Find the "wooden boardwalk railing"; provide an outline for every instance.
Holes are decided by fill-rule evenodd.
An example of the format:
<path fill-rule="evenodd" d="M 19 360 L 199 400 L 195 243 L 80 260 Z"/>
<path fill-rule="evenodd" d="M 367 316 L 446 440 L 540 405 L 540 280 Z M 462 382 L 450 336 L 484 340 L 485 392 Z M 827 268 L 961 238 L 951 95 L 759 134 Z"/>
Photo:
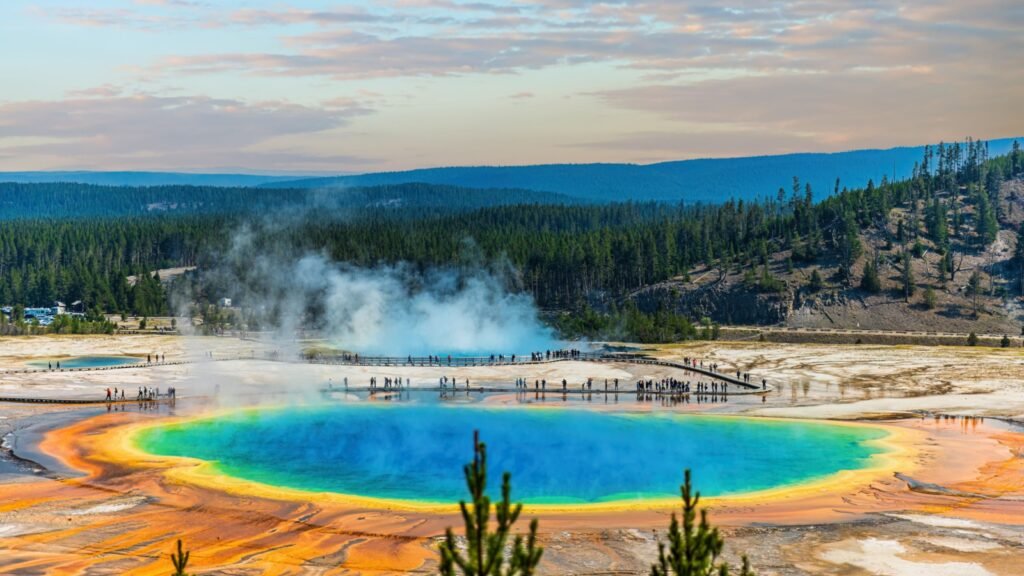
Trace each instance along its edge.
<path fill-rule="evenodd" d="M 580 352 L 572 355 L 536 356 L 507 356 L 466 357 L 451 356 L 401 357 L 351 355 L 344 357 L 306 359 L 308 363 L 325 365 L 391 367 L 432 367 L 453 368 L 491 366 L 525 366 L 574 361 L 601 363 L 625 363 L 666 367 L 695 373 L 740 387 L 744 394 L 762 394 L 774 390 L 771 385 L 763 386 L 726 374 L 681 362 L 653 358 L 637 354 L 621 353 L 608 354 Z M 167 366 L 220 361 L 244 360 L 289 361 L 274 352 L 260 357 L 251 355 L 222 358 L 208 358 L 162 362 L 143 362 L 112 366 L 51 369 L 42 368 L 4 371 L 0 374 L 97 371 Z M 107 403 L 104 399 L 66 399 L 23 397 L 0 397 L 0 402 L 86 404 Z M 497 386 L 471 386 L 467 388 L 447 387 L 415 388 L 416 391 L 526 392 L 535 391 L 530 389 L 513 389 Z M 562 390 L 557 383 L 552 383 L 552 388 L 540 392 L 561 393 L 593 393 L 596 391 L 576 388 Z M 623 394 L 637 393 L 629 383 L 617 390 L 598 389 L 596 393 Z M 360 387 L 324 389 L 332 391 L 367 391 L 386 392 L 382 387 Z M 666 391 L 645 390 L 638 393 L 661 395 L 679 394 L 679 391 Z M 407 390 L 403 388 L 388 391 Z"/>

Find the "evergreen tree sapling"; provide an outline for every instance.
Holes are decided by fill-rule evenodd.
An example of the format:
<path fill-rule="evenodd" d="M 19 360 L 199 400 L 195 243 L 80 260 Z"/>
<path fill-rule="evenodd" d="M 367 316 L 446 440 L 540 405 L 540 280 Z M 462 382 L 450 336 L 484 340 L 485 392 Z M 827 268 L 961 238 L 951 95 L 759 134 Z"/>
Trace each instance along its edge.
<path fill-rule="evenodd" d="M 472 502 L 460 501 L 460 507 L 465 526 L 465 551 L 461 550 L 451 528 L 447 528 L 445 541 L 440 544 L 441 559 L 439 568 L 441 576 L 456 576 L 460 571 L 463 576 L 529 576 L 534 574 L 544 549 L 536 545 L 537 519 L 531 522 L 528 537 L 515 536 L 510 553 L 506 560 L 506 546 L 513 524 L 518 520 L 523 504 L 510 504 L 510 475 L 507 471 L 503 476 L 501 501 L 495 505 L 496 525 L 492 531 L 490 526 L 491 500 L 486 494 L 487 479 L 486 446 L 478 439 L 478 433 L 474 431 L 474 460 L 463 468 Z"/>
<path fill-rule="evenodd" d="M 185 571 L 190 557 L 190 551 L 184 551 L 182 542 L 179 538 L 177 541 L 177 554 L 171 552 L 171 561 L 176 571 L 171 576 L 189 576 Z"/>
<path fill-rule="evenodd" d="M 680 487 L 683 503 L 681 527 L 676 513 L 672 514 L 668 537 L 668 545 L 659 541 L 659 557 L 657 563 L 651 566 L 651 576 L 728 576 L 731 570 L 727 564 L 718 562 L 724 542 L 717 529 L 708 522 L 706 509 L 700 510 L 700 522 L 696 522 L 700 495 L 692 490 L 691 473 L 688 468 L 684 474 L 684 484 Z M 739 576 L 754 576 L 744 555 Z"/>

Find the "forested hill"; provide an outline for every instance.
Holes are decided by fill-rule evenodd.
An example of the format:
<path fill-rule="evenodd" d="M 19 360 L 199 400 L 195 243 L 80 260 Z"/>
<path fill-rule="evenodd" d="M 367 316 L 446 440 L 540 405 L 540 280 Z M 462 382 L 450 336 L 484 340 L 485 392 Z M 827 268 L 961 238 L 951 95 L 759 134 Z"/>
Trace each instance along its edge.
<path fill-rule="evenodd" d="M 91 311 L 165 315 L 171 307 L 165 290 L 195 304 L 204 326 L 253 328 L 261 319 L 222 316 L 213 303 L 226 296 L 249 315 L 260 312 L 260 298 L 247 297 L 270 288 L 248 254 L 232 256 L 238 231 L 244 231 L 259 254 L 285 262 L 309 253 L 364 268 L 397 262 L 421 270 L 493 261 L 516 271 L 506 276 L 509 289 L 527 293 L 552 314 L 559 313 L 561 330 L 593 338 L 662 341 L 694 336 L 692 321 L 870 327 L 1017 333 L 1024 318 L 1019 299 L 1024 291 L 1024 150 L 991 159 L 982 144 L 967 142 L 931 150 L 911 177 L 897 182 L 884 179 L 819 200 L 809 186 L 794 178 L 785 193 L 756 202 L 730 201 L 712 205 L 653 203 L 577 203 L 486 206 L 471 210 L 427 209 L 366 210 L 355 214 L 328 209 L 305 210 L 300 218 L 265 220 L 262 214 L 283 212 L 235 189 L 213 189 L 202 192 L 246 205 L 248 212 L 217 214 L 207 210 L 86 218 L 78 207 L 57 203 L 39 218 L 0 218 L 0 304 L 34 306 L 54 301 L 83 301 Z M 417 185 L 408 187 L 362 189 L 374 203 L 398 189 L 456 203 L 477 191 Z M 87 204 L 95 207 L 109 191 L 109 209 L 127 201 L 128 209 L 138 210 L 138 199 L 116 195 L 117 189 L 93 188 Z M 162 286 L 152 271 L 188 267 L 196 270 Z M 334 195 L 337 191 L 262 190 L 272 201 L 284 194 Z M 41 189 L 32 210 L 58 200 L 59 190 Z M 307 314 L 310 327 L 323 320 L 323 302 L 312 302 Z M 6 214 L 27 194 L 7 193 Z M 507 198 L 516 191 L 488 191 L 480 198 Z M 131 285 L 127 277 L 149 279 Z M 74 220 L 53 215 L 75 213 Z"/>
<path fill-rule="evenodd" d="M 501 187 L 552 191 L 591 201 L 658 201 L 698 203 L 720 203 L 730 199 L 758 199 L 773 195 L 779 187 L 789 187 L 794 175 L 798 175 L 822 197 L 834 192 L 837 178 L 843 187 L 852 189 L 866 186 L 869 180 L 880 181 L 884 175 L 890 180 L 910 178 L 915 164 L 924 156 L 925 148 L 921 146 L 833 153 L 814 153 L 736 158 L 688 160 L 647 165 L 623 164 L 564 164 L 498 167 L 491 166 L 434 168 L 406 171 L 296 180 L 286 183 L 290 187 L 310 188 L 393 184 L 405 182 L 421 182 L 472 187 Z M 988 141 L 989 156 L 1003 155 L 1011 149 L 1012 138 Z"/>
<path fill-rule="evenodd" d="M 103 186 L 65 182 L 29 184 L 0 182 L 0 219 L 45 218 L 76 218 L 176 214 L 247 214 L 286 210 L 310 210 L 334 212 L 339 215 L 364 211 L 386 212 L 393 210 L 418 209 L 421 215 L 447 213 L 510 204 L 559 204 L 574 203 L 572 199 L 553 193 L 525 190 L 503 189 L 476 190 L 453 186 L 422 184 L 407 184 L 337 189 L 268 189 L 244 187 L 188 186 Z"/>

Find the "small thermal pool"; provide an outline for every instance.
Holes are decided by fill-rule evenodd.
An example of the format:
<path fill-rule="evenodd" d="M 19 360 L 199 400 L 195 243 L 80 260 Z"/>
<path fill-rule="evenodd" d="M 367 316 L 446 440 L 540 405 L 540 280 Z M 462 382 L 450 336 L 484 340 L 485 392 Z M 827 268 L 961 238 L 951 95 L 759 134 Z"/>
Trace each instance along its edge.
<path fill-rule="evenodd" d="M 480 406 L 339 404 L 325 407 L 246 410 L 144 429 L 134 438 L 138 447 L 151 454 L 197 458 L 212 462 L 219 473 L 275 486 L 386 499 L 453 503 L 466 496 L 462 466 L 472 458 L 472 432 L 477 428 L 488 447 L 492 489 L 497 490 L 502 470 L 512 472 L 513 498 L 529 503 L 580 504 L 678 497 L 684 468 L 692 468 L 701 493 L 711 496 L 743 493 L 804 483 L 842 471 L 867 467 L 872 457 L 884 450 L 875 442 L 889 434 L 882 428 L 809 422 L 655 413 L 610 413 L 584 409 L 484 407 Z"/>
<path fill-rule="evenodd" d="M 143 361 L 136 357 L 126 356 L 117 356 L 91 355 L 89 356 L 83 356 L 67 358 L 60 358 L 32 361 L 28 364 L 35 368 L 56 368 L 58 361 L 62 369 L 92 368 L 110 367 L 139 363 Z"/>

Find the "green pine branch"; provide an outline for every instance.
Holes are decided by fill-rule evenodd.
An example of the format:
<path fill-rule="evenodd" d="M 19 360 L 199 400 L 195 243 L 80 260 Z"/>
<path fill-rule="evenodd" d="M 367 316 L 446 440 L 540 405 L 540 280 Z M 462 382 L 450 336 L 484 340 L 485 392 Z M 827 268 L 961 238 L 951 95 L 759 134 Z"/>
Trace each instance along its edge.
<path fill-rule="evenodd" d="M 676 513 L 672 514 L 668 538 L 668 545 L 659 541 L 659 559 L 651 568 L 651 576 L 728 576 L 731 570 L 726 563 L 717 561 L 725 544 L 717 529 L 708 522 L 706 509 L 700 510 L 700 519 L 697 523 L 698 506 L 700 499 L 699 491 L 694 493 L 691 482 L 691 471 L 687 469 L 684 475 L 684 483 L 681 487 L 683 505 L 681 526 Z M 750 567 L 748 559 L 744 556 L 741 570 L 738 576 L 755 576 Z"/>
<path fill-rule="evenodd" d="M 189 576 L 185 571 L 190 557 L 190 551 L 183 551 L 183 546 L 182 541 L 178 538 L 177 545 L 177 554 L 171 552 L 171 559 L 173 566 L 174 564 L 175 571 L 171 576 Z"/>
<path fill-rule="evenodd" d="M 492 502 L 486 494 L 487 480 L 486 446 L 479 441 L 478 434 L 474 433 L 474 460 L 463 468 L 472 502 L 468 504 L 465 500 L 459 502 L 465 528 L 465 551 L 461 551 L 451 527 L 447 529 L 445 541 L 440 544 L 441 559 L 439 568 L 441 576 L 455 576 L 460 573 L 464 576 L 533 576 L 544 550 L 535 543 L 538 524 L 536 518 L 531 522 L 529 534 L 525 539 L 520 535 L 515 536 L 507 562 L 505 551 L 513 525 L 518 519 L 522 509 L 522 503 L 511 504 L 511 474 L 504 472 L 501 491 L 501 501 L 493 506 L 495 525 L 491 530 Z"/>

